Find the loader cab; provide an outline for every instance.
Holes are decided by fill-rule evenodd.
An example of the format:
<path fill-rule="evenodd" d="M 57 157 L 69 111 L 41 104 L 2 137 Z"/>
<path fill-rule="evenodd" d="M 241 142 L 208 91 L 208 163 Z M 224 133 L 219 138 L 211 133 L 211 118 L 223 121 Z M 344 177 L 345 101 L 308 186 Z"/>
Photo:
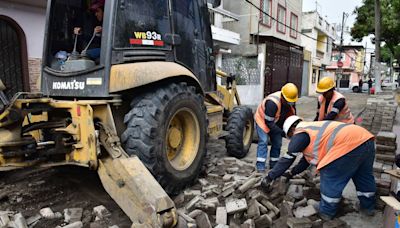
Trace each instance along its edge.
<path fill-rule="evenodd" d="M 49 0 L 48 7 L 43 61 L 42 90 L 44 94 L 57 97 L 110 97 L 109 84 L 110 71 L 114 65 L 142 62 L 159 61 L 175 62 L 183 66 L 192 72 L 199 81 L 204 91 L 212 91 L 216 89 L 213 47 L 207 4 L 206 0 L 104 0 L 104 19 L 100 22 L 90 7 L 99 0 Z M 98 48 L 98 58 L 93 58 L 88 54 L 93 48 Z M 103 31 L 99 34 L 93 34 L 95 26 L 101 26 Z M 81 33 L 77 35 L 73 34 L 76 27 L 81 28 Z"/>

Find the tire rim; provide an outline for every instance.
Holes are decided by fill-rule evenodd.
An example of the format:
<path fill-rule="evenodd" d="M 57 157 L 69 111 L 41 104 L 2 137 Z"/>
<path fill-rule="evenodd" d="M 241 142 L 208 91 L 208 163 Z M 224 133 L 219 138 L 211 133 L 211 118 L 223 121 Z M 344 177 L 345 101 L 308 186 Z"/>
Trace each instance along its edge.
<path fill-rule="evenodd" d="M 245 146 L 249 144 L 251 139 L 252 124 L 250 120 L 246 121 L 246 124 L 243 131 L 243 145 Z"/>
<path fill-rule="evenodd" d="M 194 112 L 187 108 L 182 108 L 175 112 L 168 125 L 165 142 L 166 142 L 166 148 L 167 158 L 172 167 L 177 170 L 181 171 L 186 169 L 191 166 L 197 155 L 200 143 L 200 129 L 199 122 Z"/>

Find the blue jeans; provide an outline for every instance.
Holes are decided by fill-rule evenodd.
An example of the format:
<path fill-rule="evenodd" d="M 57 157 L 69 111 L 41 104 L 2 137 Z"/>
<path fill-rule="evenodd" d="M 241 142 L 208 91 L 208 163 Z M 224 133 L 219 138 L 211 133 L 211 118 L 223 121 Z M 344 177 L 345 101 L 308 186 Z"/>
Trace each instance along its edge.
<path fill-rule="evenodd" d="M 262 130 L 256 123 L 256 127 L 258 135 L 259 141 L 258 139 L 257 155 L 257 159 L 256 166 L 259 171 L 265 170 L 265 164 L 267 159 L 268 151 L 268 141 L 271 140 L 270 163 L 269 161 L 270 169 L 272 169 L 274 165 L 278 162 L 280 156 L 280 152 L 282 144 L 282 137 L 280 132 L 278 133 L 271 132 L 267 133 Z"/>
<path fill-rule="evenodd" d="M 88 49 L 86 52 L 90 59 L 95 60 L 99 58 L 100 57 L 101 49 L 99 48 L 94 48 L 92 49 Z"/>
<path fill-rule="evenodd" d="M 356 148 L 349 153 L 343 156 L 324 167 L 320 171 L 321 186 L 320 188 L 321 192 L 320 213 L 324 214 L 332 218 L 335 216 L 338 204 L 341 200 L 342 192 L 351 178 L 356 186 L 357 195 L 360 201 L 361 208 L 369 211 L 373 211 L 375 207 L 375 198 L 376 186 L 373 174 L 373 166 L 375 155 L 375 145 L 373 141 L 369 140 Z"/>

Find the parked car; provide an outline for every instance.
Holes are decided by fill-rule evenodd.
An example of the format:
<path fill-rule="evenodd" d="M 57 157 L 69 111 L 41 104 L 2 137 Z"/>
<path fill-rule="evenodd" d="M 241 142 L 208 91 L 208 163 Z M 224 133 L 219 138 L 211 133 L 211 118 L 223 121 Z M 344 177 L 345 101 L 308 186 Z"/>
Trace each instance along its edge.
<path fill-rule="evenodd" d="M 352 83 L 350 87 L 353 92 L 356 93 L 363 91 L 361 92 L 367 92 L 368 90 L 368 84 L 367 82 L 363 82 L 362 88 L 361 88 L 362 90 L 360 91 L 359 85 L 358 81 L 357 83 Z M 373 85 L 374 87 L 374 84 Z"/>
<path fill-rule="evenodd" d="M 381 85 L 383 87 L 387 87 L 398 88 L 398 82 L 383 81 Z"/>

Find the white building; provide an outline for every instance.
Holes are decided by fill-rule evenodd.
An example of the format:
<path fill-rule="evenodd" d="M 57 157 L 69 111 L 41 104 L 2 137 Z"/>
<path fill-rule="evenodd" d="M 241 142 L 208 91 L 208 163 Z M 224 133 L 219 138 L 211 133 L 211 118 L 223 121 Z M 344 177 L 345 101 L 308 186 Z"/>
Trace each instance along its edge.
<path fill-rule="evenodd" d="M 2 46 L 0 49 L 0 65 L 3 69 L 0 67 L 0 78 L 5 82 L 6 86 L 11 84 L 18 85 L 17 90 L 37 90 L 37 81 L 40 75 L 40 68 L 42 55 L 44 32 L 45 28 L 46 0 L 2 0 L 0 3 L 0 30 L 2 34 L 6 34 L 6 36 L 0 36 L 0 42 Z"/>
<path fill-rule="evenodd" d="M 215 8 L 214 9 L 210 3 L 208 5 L 210 16 L 211 23 L 212 37 L 214 42 L 214 46 L 218 49 L 216 59 L 216 68 L 221 70 L 222 65 L 222 61 L 223 55 L 231 53 L 230 46 L 233 45 L 239 45 L 241 40 L 240 36 L 241 35 L 237 33 L 230 30 L 226 29 L 224 25 L 231 23 L 235 23 L 235 22 L 239 21 L 239 16 L 223 8 L 223 0 L 222 0 L 220 6 Z"/>
<path fill-rule="evenodd" d="M 332 52 L 333 43 L 337 38 L 336 32 L 334 26 L 327 21 L 320 15 L 315 11 L 310 12 L 303 12 L 303 16 L 302 25 L 301 29 L 302 33 L 306 35 L 301 38 L 301 43 L 305 51 L 311 52 L 311 58 L 308 69 L 303 69 L 309 72 L 306 76 L 308 77 L 302 81 L 308 83 L 308 94 L 310 95 L 315 94 L 316 85 L 321 77 L 329 76 L 329 73 L 325 71 L 325 67 L 330 65 Z"/>
<path fill-rule="evenodd" d="M 301 89 L 302 85 L 303 51 L 301 45 L 301 35 L 299 32 L 302 21 L 302 0 L 251 0 L 250 3 L 243 1 L 232 1 L 224 1 L 224 8 L 240 16 L 239 22 L 226 25 L 227 28 L 240 34 L 241 42 L 239 46 L 232 48 L 232 55 L 231 59 L 224 60 L 224 65 L 232 65 L 229 67 L 237 71 L 240 81 L 238 90 L 244 104 L 253 106 L 257 106 L 265 96 L 280 89 L 286 82 L 293 82 Z"/>

